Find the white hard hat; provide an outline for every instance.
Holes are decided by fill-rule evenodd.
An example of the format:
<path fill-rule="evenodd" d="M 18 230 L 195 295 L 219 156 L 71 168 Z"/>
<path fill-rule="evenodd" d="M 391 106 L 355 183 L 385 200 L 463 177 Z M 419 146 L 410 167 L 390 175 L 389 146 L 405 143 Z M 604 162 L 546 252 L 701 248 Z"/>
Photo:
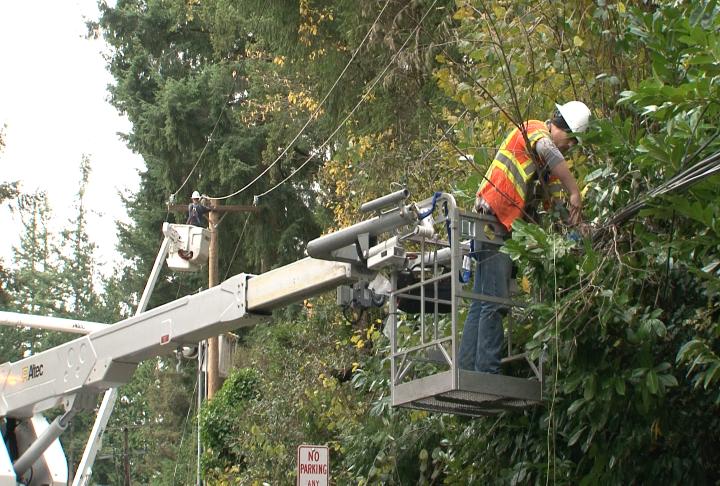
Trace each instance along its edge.
<path fill-rule="evenodd" d="M 200 193 L 197 190 L 192 193 L 191 199 L 200 199 L 201 197 Z"/>
<path fill-rule="evenodd" d="M 556 104 L 557 109 L 564 119 L 572 132 L 583 132 L 587 129 L 591 112 L 589 108 L 582 102 L 578 101 L 570 101 L 562 105 Z"/>

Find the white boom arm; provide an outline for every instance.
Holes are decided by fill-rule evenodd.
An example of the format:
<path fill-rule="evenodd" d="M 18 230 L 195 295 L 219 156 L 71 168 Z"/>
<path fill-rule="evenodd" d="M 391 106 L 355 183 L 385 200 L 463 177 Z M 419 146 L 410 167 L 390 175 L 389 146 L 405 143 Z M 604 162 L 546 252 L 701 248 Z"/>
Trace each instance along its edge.
<path fill-rule="evenodd" d="M 32 315 L 23 314 L 11 312 L 0 311 L 0 325 L 28 327 L 79 334 L 87 334 L 104 328 L 108 326 L 107 324 L 63 318 Z"/>
<path fill-rule="evenodd" d="M 104 390 L 128 382 L 137 365 L 144 359 L 167 354 L 184 345 L 194 345 L 199 341 L 239 327 L 251 326 L 266 319 L 266 313 L 276 307 L 331 289 L 360 277 L 349 264 L 308 258 L 256 277 L 245 274 L 236 275 L 217 286 L 191 296 L 187 296 L 51 349 L 16 362 L 0 365 L 0 417 L 26 418 L 60 404 L 66 396 L 82 393 L 96 394 Z"/>
<path fill-rule="evenodd" d="M 117 388 L 110 388 L 105 392 L 92 429 L 78 467 L 77 472 L 73 479 L 73 486 L 83 486 L 88 484 L 97 452 L 99 451 L 102 437 L 113 410 L 117 397 Z M 163 263 L 168 254 L 172 238 L 166 235 L 162 242 L 161 246 L 136 309 L 136 316 L 145 311 L 160 274 Z M 167 229 L 164 224 L 163 230 Z"/>
<path fill-rule="evenodd" d="M 419 211 L 416 205 L 405 206 L 406 191 L 400 191 L 370 203 L 366 210 L 379 212 L 375 217 L 349 228 L 316 239 L 308 247 L 308 253 L 317 258 L 307 258 L 260 275 L 239 274 L 212 288 L 191 296 L 187 296 L 109 326 L 93 331 L 82 337 L 19 361 L 0 365 L 0 417 L 6 420 L 27 419 L 62 403 L 67 413 L 59 418 L 44 432 L 37 427 L 28 434 L 30 445 L 27 449 L 40 449 L 59 435 L 77 410 L 94 407 L 96 394 L 128 382 L 139 363 L 145 359 L 169 354 L 180 348 L 237 328 L 251 326 L 266 320 L 271 310 L 358 280 L 370 280 L 374 273 L 367 270 L 368 244 L 381 233 L 417 223 Z M 26 453 L 12 464 L 18 476 L 30 466 L 36 454 Z M 8 465 L 7 448 L 0 448 L 0 470 Z M 4 486 L 3 479 L 14 475 L 0 471 L 0 486 Z M 162 254 L 168 250 L 169 236 L 163 243 Z M 380 212 L 391 204 L 398 204 L 394 210 Z M 55 484 L 67 484 L 60 479 Z"/>

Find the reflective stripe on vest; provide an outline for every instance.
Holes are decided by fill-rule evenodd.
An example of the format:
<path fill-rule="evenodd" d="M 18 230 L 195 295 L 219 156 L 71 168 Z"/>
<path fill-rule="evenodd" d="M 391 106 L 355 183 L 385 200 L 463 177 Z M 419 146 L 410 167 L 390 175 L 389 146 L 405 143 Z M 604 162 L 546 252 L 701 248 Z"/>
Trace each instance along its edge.
<path fill-rule="evenodd" d="M 479 188 L 478 193 L 489 205 L 498 218 L 509 230 L 514 220 L 521 216 L 526 203 L 529 184 L 537 172 L 537 168 L 530 152 L 526 147 L 526 141 L 521 130 L 515 128 L 504 140 L 486 174 Z M 536 142 L 544 137 L 551 137 L 545 123 L 537 120 L 529 120 L 525 125 L 527 138 L 530 143 L 530 150 L 534 150 Z"/>
<path fill-rule="evenodd" d="M 561 200 L 565 197 L 565 192 L 564 187 L 561 182 L 557 177 L 550 177 L 548 184 L 548 192 L 551 199 L 556 200 Z"/>

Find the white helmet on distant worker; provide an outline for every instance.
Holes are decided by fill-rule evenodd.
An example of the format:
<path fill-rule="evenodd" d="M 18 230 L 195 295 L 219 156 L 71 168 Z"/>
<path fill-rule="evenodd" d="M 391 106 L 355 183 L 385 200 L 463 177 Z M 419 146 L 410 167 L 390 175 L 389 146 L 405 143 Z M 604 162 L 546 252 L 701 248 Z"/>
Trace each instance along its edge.
<path fill-rule="evenodd" d="M 192 199 L 200 199 L 201 197 L 200 193 L 196 190 L 192 193 L 191 198 Z"/>
<path fill-rule="evenodd" d="M 562 105 L 556 104 L 556 108 L 567 124 L 571 131 L 576 133 L 583 132 L 587 129 L 591 112 L 589 108 L 583 102 L 577 101 L 570 101 Z"/>

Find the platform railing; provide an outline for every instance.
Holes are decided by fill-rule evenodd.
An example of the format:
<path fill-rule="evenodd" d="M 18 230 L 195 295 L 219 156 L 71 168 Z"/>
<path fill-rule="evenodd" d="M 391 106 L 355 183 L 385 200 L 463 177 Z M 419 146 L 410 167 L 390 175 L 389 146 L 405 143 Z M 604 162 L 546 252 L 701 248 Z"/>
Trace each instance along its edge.
<path fill-rule="evenodd" d="M 393 274 L 389 321 L 391 332 L 391 375 L 392 397 L 394 405 L 433 411 L 477 416 L 530 407 L 542 403 L 542 361 L 535 363 L 524 353 L 513 354 L 512 332 L 507 332 L 508 356 L 503 359 L 503 363 L 526 360 L 529 365 L 526 377 L 495 375 L 461 369 L 459 365 L 459 347 L 464 313 L 472 301 L 482 300 L 505 304 L 511 309 L 523 305 L 510 299 L 505 299 L 474 293 L 472 277 L 466 284 L 460 281 L 463 257 L 468 254 L 468 241 L 472 240 L 499 245 L 503 244 L 506 232 L 493 216 L 465 212 L 455 208 L 435 220 L 438 229 L 449 228 L 443 231 L 448 240 L 432 240 L 425 238 L 419 239 L 420 254 L 428 257 L 419 266 L 416 281 L 401 281 L 399 274 Z M 450 261 L 440 265 L 436 256 L 439 251 L 448 248 L 452 251 Z M 512 319 L 506 319 L 508 327 L 512 325 Z"/>

